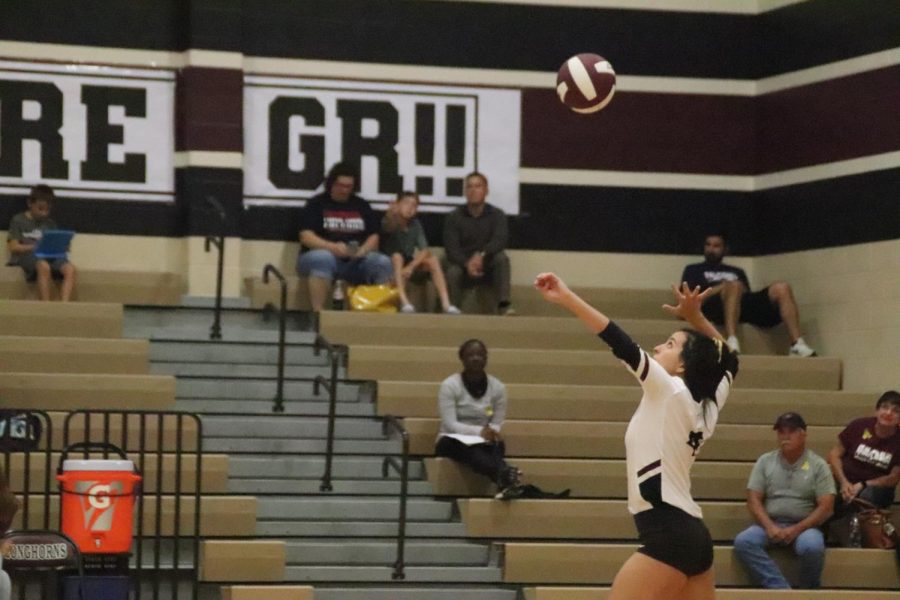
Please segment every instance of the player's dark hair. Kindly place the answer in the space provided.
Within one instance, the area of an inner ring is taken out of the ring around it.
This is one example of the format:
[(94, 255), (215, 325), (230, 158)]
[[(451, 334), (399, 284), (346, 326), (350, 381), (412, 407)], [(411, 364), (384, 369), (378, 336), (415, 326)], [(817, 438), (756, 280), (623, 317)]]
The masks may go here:
[(682, 348), (681, 357), (684, 367), (684, 373), (683, 378), (688, 389), (695, 400), (704, 404), (704, 416), (707, 402), (716, 402), (716, 391), (725, 373), (727, 365), (732, 364), (734, 358), (733, 353), (729, 346), (720, 340), (714, 340), (691, 329), (681, 329), (686, 335), (686, 340)]
[(900, 408), (900, 392), (894, 390), (890, 390), (883, 393), (879, 398), (876, 404), (876, 409), (880, 409), (884, 404), (890, 404)]
[(32, 187), (29, 193), (28, 199), (27, 201), (29, 205), (39, 201), (43, 201), (50, 202), (55, 199), (55, 195), (53, 189), (49, 186), (45, 184), (39, 184)]
[(340, 176), (354, 177), (354, 183), (358, 182), (358, 176), (355, 168), (351, 164), (344, 162), (340, 162), (333, 165), (326, 176), (325, 183), (325, 191), (330, 192), (332, 186)]
[(469, 346), (476, 345), (480, 345), (487, 355), (487, 348), (485, 344), (482, 340), (476, 338), (472, 338), (463, 342), (460, 346), (458, 352), (458, 358), (462, 359), (464, 353)]

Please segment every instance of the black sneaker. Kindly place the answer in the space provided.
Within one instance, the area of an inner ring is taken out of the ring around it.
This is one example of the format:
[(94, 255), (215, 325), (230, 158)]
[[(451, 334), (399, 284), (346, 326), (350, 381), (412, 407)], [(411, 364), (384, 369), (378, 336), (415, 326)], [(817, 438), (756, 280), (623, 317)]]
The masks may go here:
[(495, 495), (495, 499), (506, 501), (522, 498), (524, 487), (517, 484), (516, 485), (512, 485), (502, 489)]

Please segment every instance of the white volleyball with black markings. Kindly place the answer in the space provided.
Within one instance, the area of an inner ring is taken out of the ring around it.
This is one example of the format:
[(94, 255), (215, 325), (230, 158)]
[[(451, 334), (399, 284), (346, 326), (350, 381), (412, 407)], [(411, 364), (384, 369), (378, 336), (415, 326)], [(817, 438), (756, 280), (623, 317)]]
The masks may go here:
[(615, 89), (616, 75), (610, 62), (598, 55), (590, 53), (581, 53), (570, 58), (559, 68), (557, 79), (557, 92), (561, 102), (575, 112), (583, 114), (589, 114), (599, 111), (608, 105), (614, 95)]

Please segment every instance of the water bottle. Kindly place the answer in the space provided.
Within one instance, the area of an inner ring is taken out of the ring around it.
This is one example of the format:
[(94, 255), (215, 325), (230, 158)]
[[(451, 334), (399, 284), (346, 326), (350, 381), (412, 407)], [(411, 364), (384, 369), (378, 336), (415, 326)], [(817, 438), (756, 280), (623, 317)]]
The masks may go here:
[(341, 280), (335, 280), (333, 285), (332, 300), (332, 310), (344, 310), (345, 302), (344, 282)]
[(861, 547), (861, 533), (858, 515), (854, 512), (850, 519), (849, 544), (850, 547), (858, 548)]
[(352, 259), (359, 253), (360, 245), (358, 241), (354, 240), (347, 243), (347, 249), (349, 254)]

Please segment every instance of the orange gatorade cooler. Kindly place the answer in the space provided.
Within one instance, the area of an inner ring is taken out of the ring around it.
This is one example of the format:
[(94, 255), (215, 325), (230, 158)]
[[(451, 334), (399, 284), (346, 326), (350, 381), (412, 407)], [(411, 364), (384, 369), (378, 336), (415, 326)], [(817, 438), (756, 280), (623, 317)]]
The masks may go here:
[(134, 500), (141, 477), (134, 472), (134, 462), (123, 459), (67, 459), (64, 451), (57, 477), (60, 484), (62, 529), (78, 546), (82, 553), (109, 554), (129, 553), (132, 543)]

